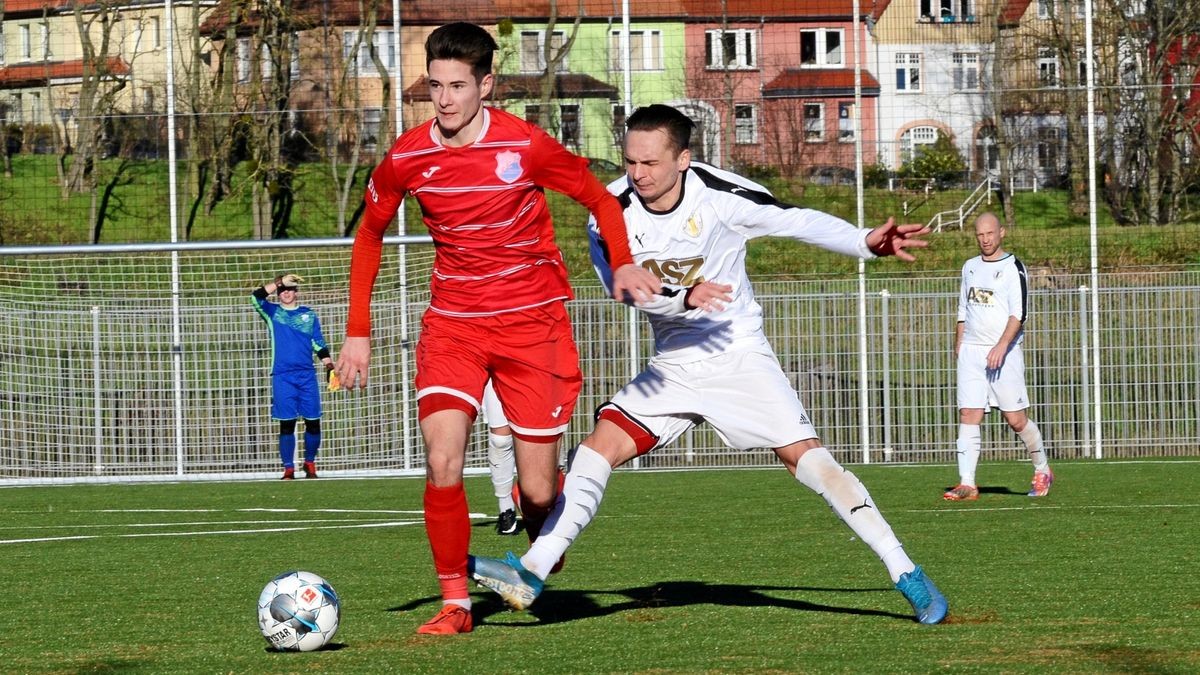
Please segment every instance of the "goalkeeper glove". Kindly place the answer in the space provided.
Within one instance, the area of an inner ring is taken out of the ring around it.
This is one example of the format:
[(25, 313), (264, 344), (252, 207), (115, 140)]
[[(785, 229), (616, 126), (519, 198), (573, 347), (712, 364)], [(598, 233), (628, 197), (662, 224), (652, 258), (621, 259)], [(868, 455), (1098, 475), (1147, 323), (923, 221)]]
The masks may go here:
[(334, 367), (330, 366), (326, 366), (326, 374), (328, 391), (333, 392), (339, 391), (341, 388), (340, 380)]
[(276, 283), (277, 287), (279, 286), (291, 288), (295, 288), (304, 280), (300, 275), (288, 273), (288, 274), (277, 277)]

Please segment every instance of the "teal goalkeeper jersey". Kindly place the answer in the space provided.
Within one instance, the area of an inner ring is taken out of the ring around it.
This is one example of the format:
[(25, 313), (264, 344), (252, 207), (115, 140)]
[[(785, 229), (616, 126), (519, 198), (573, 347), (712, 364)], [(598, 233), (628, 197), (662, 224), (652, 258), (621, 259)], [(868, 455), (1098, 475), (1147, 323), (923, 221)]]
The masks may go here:
[(293, 309), (288, 309), (252, 294), (251, 299), (257, 311), (267, 324), (272, 346), (272, 367), (270, 372), (274, 375), (301, 370), (314, 371), (313, 355), (327, 348), (316, 312), (305, 306), (299, 306)]

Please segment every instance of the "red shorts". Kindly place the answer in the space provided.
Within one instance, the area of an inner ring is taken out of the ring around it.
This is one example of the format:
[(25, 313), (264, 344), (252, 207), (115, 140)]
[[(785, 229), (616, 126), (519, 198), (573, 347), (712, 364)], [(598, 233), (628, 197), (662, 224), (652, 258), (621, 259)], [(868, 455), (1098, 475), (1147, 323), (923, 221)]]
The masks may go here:
[(439, 410), (457, 408), (473, 414), (479, 411), (485, 384), (490, 377), (510, 426), (517, 435), (528, 437), (554, 437), (566, 431), (580, 392), (582, 379), (577, 351), (564, 302), (557, 302), (525, 310), (484, 317), (450, 317), (426, 310), (416, 353), (417, 374), (415, 380), (421, 418)]

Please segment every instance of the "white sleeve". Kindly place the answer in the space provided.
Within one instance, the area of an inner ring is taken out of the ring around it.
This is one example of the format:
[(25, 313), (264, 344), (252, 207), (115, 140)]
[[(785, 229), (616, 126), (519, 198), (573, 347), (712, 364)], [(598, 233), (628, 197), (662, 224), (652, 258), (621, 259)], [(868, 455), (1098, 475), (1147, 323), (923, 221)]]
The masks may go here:
[(844, 255), (869, 259), (877, 257), (867, 246), (866, 238), (871, 230), (858, 228), (843, 219), (817, 210), (798, 207), (779, 202), (772, 197), (768, 200), (744, 197), (740, 194), (721, 195), (733, 217), (730, 221), (731, 227), (748, 238), (768, 236), (787, 237)]
[(959, 297), (957, 313), (957, 322), (965, 322), (967, 313), (967, 300), (968, 286), (966, 266), (965, 263), (961, 275)]
[[(664, 315), (677, 315), (690, 311), (685, 307), (686, 288), (664, 284), (662, 293), (656, 294), (647, 302), (641, 305), (634, 305), (631, 299), (626, 298), (621, 301), (647, 314)], [(612, 296), (612, 270), (608, 258), (607, 249), (600, 235), (594, 218), (590, 218), (588, 226), (590, 257), (595, 271), (608, 296)]]
[(696, 176), (704, 182), (712, 197), (721, 217), (732, 229), (748, 239), (766, 236), (787, 237), (851, 257), (872, 258), (878, 257), (866, 246), (866, 238), (870, 230), (858, 228), (843, 219), (817, 210), (798, 207), (779, 201), (764, 187), (737, 174), (706, 165), (694, 163)]

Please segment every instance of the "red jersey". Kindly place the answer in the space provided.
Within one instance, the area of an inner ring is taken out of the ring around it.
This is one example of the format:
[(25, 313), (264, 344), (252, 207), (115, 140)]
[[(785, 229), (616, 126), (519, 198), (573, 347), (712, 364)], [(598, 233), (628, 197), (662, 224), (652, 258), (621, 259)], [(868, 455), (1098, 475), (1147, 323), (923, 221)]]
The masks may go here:
[(463, 147), (444, 146), (436, 135), (433, 119), (401, 135), (372, 175), (365, 195), (366, 207), (352, 252), (347, 336), (370, 336), (370, 298), (380, 261), (383, 235), (407, 192), (419, 201), (425, 223), (436, 247), (431, 282), (431, 311), (451, 316), (489, 316), (573, 298), (562, 254), (557, 247), (544, 187), (560, 192), (583, 204), (594, 216), (614, 258), (613, 269), (631, 262), (620, 204), (588, 170), (586, 160), (573, 154), (538, 127), (499, 109), (482, 107), (483, 125), (476, 141)]

